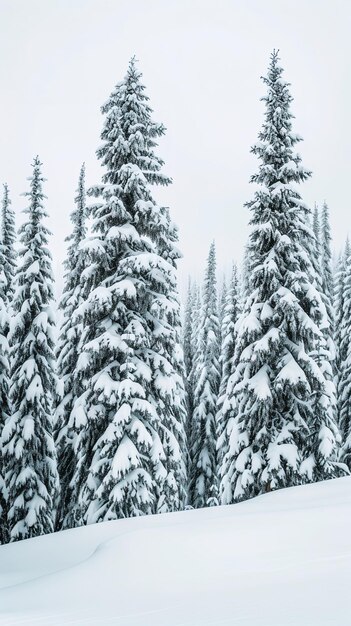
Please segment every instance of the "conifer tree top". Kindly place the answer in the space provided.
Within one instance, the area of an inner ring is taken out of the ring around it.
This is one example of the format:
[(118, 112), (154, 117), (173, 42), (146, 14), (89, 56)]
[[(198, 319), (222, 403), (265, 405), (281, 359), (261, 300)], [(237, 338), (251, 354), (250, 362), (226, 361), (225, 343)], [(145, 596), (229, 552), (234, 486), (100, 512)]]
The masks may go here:
[(301, 166), (301, 157), (293, 149), (296, 143), (302, 140), (300, 136), (292, 132), (292, 121), (294, 117), (290, 110), (290, 105), (293, 99), (289, 90), (290, 84), (282, 78), (283, 70), (279, 63), (278, 51), (273, 50), (267, 75), (261, 78), (268, 88), (267, 94), (261, 98), (266, 103), (265, 119), (259, 135), (259, 142), (252, 147), (252, 152), (262, 160), (258, 173), (252, 177), (252, 182), (263, 183), (273, 187), (277, 193), (283, 188), (278, 183), (285, 184), (292, 182), (300, 182), (307, 179), (312, 173)]
[[(22, 195), (30, 199), (30, 205), (22, 211), (24, 213), (32, 215), (31, 222), (34, 228), (39, 226), (41, 218), (48, 217), (48, 215), (44, 207), (43, 200), (48, 198), (42, 191), (42, 183), (46, 181), (42, 174), (41, 170), (42, 164), (38, 156), (36, 156), (33, 161), (32, 165), (34, 174), (26, 179), (30, 182), (30, 191), (24, 192)], [(49, 231), (40, 225), (40, 230), (45, 230), (49, 235)], [(22, 227), (20, 232), (25, 233), (25, 228)], [(31, 243), (35, 244), (35, 240)]]
[(15, 217), (13, 209), (11, 207), (11, 201), (9, 195), (8, 185), (5, 183), (3, 187), (4, 188), (1, 214), (2, 219), (1, 228), (1, 239), (3, 260), (1, 266), (3, 269), (5, 282), (6, 284), (4, 293), (6, 305), (9, 306), (12, 300), (14, 288), (13, 285), (16, 266), (16, 260), (17, 254), (14, 246), (16, 238)]
[(173, 181), (160, 171), (164, 164), (163, 160), (155, 154), (154, 149), (157, 145), (157, 138), (161, 137), (165, 131), (164, 125), (153, 121), (151, 117), (153, 112), (148, 103), (149, 99), (145, 92), (145, 87), (141, 82), (142, 74), (137, 68), (135, 56), (129, 62), (127, 73), (123, 80), (117, 84), (106, 103), (102, 107), (102, 112), (106, 117), (101, 137), (104, 143), (96, 153), (108, 170), (103, 179), (105, 183), (116, 183), (114, 172), (127, 162), (139, 167), (148, 182), (152, 184), (168, 185)]
[(75, 207), (70, 216), (70, 219), (73, 224), (73, 231), (65, 240), (70, 243), (68, 250), (68, 258), (65, 263), (68, 272), (75, 269), (76, 261), (76, 257), (79, 251), (79, 246), (86, 235), (87, 230), (86, 223), (86, 203), (85, 180), (85, 163), (83, 163), (81, 167), (75, 199)]

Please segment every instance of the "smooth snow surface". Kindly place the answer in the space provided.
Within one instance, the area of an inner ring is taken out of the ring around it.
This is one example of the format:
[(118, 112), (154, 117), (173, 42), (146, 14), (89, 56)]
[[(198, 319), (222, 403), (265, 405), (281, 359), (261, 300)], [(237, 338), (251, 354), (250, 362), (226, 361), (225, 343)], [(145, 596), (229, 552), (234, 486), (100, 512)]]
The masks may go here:
[(108, 522), (46, 536), (0, 547), (0, 624), (6, 626), (34, 625), (41, 626), (226, 626), (337, 626), (350, 623), (349, 592), (351, 577), (351, 477), (321, 483), (279, 491), (236, 505)]

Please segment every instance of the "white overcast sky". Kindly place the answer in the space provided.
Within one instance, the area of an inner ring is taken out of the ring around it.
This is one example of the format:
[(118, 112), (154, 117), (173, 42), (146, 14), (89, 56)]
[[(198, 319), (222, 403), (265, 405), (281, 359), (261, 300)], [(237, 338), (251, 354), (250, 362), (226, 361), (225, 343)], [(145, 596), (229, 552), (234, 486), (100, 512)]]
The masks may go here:
[(102, 124), (100, 108), (115, 84), (123, 78), (130, 56), (137, 56), (154, 112), (154, 118), (167, 126), (167, 134), (161, 141), (159, 152), (166, 162), (165, 172), (175, 180), (173, 186), (155, 195), (171, 208), (171, 213), (180, 230), (180, 247), (184, 256), (180, 266), (182, 285), (188, 273), (199, 276), (212, 238), (217, 242), (219, 268), (228, 267), (232, 259), (240, 260), (247, 233), (248, 212), (243, 203), (252, 197), (253, 190), (247, 181), (256, 168), (256, 159), (250, 153), (250, 146), (256, 139), (263, 117), (263, 105), (260, 99), (265, 90), (259, 76), (265, 73), (272, 48), (279, 48), (286, 79), (292, 83), (293, 111), (296, 117), (294, 130), (303, 136), (304, 142), (299, 147), (305, 165), (313, 171), (313, 177), (302, 189), (304, 199), (312, 206), (326, 199), (330, 207), (335, 249), (340, 248), (351, 228), (351, 212), (349, 186), (351, 171), (351, 88), (350, 84), (351, 28), (351, 0), (0, 0), (0, 180), (9, 184), (14, 208), (19, 215), (26, 202), (19, 194), (26, 190), (31, 161), (37, 153), (43, 161), (51, 229), (55, 271), (59, 283), (65, 250), (64, 238), (70, 230), (69, 218), (81, 162), (86, 161), (88, 186), (100, 181), (101, 169), (95, 156)]

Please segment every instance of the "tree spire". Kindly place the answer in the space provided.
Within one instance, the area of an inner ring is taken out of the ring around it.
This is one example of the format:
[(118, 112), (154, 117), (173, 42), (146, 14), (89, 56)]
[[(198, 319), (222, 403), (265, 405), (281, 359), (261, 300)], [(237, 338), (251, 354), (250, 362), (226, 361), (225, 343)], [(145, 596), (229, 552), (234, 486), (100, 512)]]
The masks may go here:
[(14, 279), (16, 267), (16, 260), (17, 254), (14, 247), (16, 239), (15, 222), (15, 214), (11, 207), (11, 201), (9, 195), (8, 185), (5, 182), (4, 187), (2, 206), (2, 228), (1, 237), (3, 256), (3, 265), (6, 282), (4, 294), (6, 299), (7, 306), (10, 306), (13, 298), (14, 290)]

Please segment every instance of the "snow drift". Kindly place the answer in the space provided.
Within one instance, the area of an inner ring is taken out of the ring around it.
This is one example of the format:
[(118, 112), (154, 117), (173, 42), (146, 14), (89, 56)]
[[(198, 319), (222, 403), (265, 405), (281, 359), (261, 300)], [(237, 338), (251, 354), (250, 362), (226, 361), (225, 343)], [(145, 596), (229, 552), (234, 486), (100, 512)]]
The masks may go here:
[(6, 626), (34, 625), (43, 626), (223, 626), (317, 626), (346, 624), (350, 623), (348, 598), (351, 575), (351, 477), (279, 491), (236, 505), (108, 522), (54, 534), (0, 547), (0, 624)]

